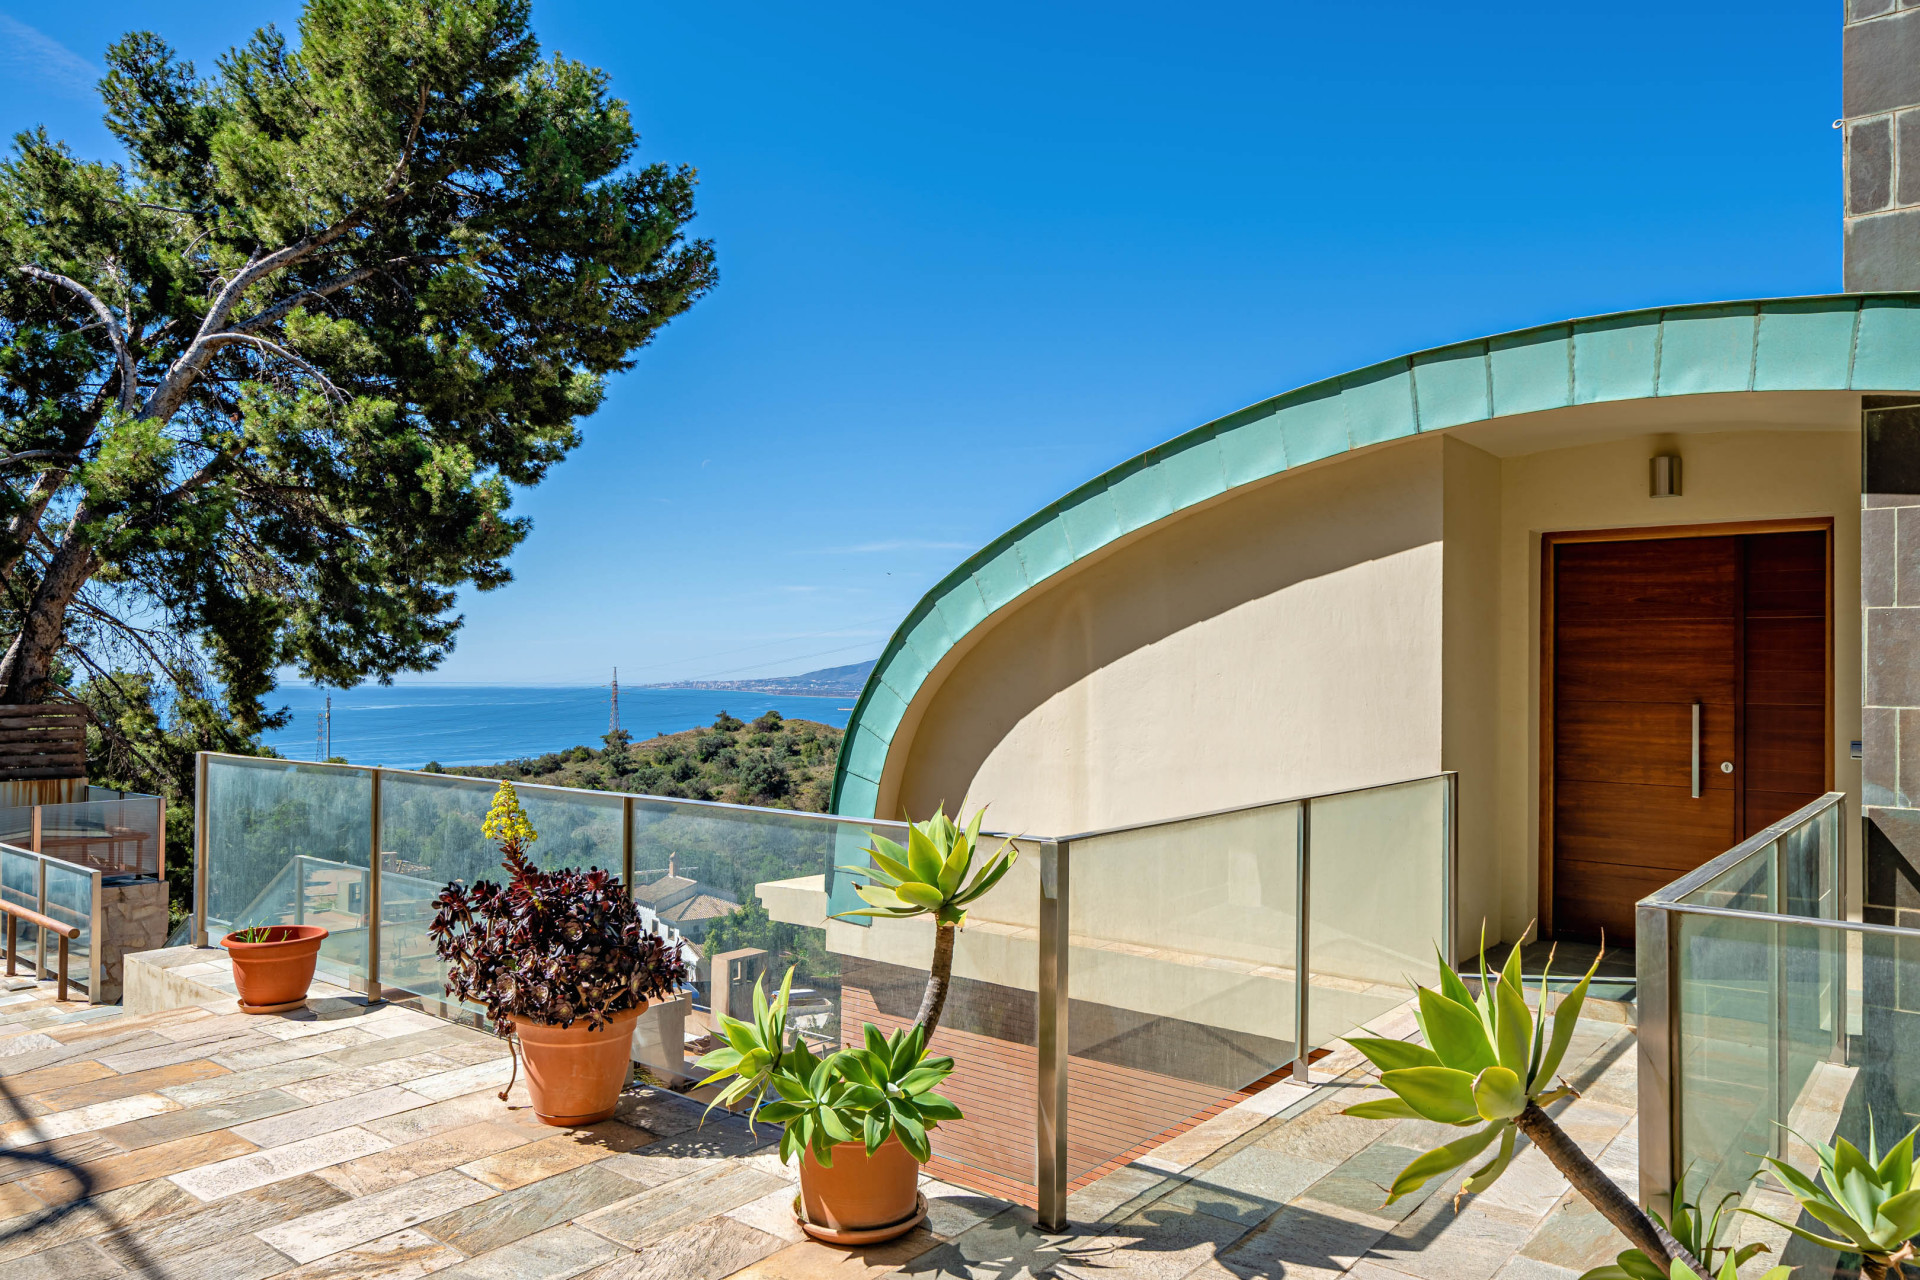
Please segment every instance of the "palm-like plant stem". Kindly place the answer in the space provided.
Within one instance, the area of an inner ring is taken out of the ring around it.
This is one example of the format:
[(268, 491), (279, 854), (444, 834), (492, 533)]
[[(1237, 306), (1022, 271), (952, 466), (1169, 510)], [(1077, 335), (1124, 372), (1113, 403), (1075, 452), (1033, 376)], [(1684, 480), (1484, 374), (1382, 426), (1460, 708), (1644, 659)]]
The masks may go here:
[(1533, 1142), (1569, 1183), (1636, 1247), (1652, 1258), (1684, 1263), (1699, 1275), (1708, 1275), (1708, 1269), (1619, 1188), (1558, 1125), (1546, 1111), (1530, 1102), (1515, 1119), (1515, 1127)]
[(933, 953), (921, 1004), (914, 1023), (930, 1038), (939, 1023), (950, 986), (957, 926), (950, 923), (939, 923), (936, 927)]

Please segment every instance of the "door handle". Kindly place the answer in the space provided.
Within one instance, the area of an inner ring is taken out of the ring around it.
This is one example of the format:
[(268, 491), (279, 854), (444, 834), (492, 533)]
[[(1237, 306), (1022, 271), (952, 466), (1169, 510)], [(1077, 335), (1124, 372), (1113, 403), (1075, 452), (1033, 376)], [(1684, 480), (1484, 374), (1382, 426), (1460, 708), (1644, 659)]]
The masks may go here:
[(1691, 706), (1691, 763), (1690, 770), (1692, 798), (1701, 798), (1701, 726), (1702, 704), (1696, 700)]

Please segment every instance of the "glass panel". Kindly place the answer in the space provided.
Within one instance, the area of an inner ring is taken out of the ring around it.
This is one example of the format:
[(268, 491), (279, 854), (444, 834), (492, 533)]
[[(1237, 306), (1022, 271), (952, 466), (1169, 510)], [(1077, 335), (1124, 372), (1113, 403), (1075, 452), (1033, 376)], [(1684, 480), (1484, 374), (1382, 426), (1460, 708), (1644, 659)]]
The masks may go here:
[[(92, 931), (93, 877), (90, 871), (48, 862), (46, 869), (46, 914), (57, 922), (80, 927), (80, 937), (69, 942), (69, 979), (86, 985), (91, 989), (93, 935)], [(54, 963), (56, 941), (49, 938), (49, 963)]]
[(1405, 984), (1409, 975), (1430, 975), (1445, 931), (1445, 871), (1448, 854), (1447, 803), (1451, 780), (1441, 777), (1312, 800), (1310, 810), (1308, 1043), (1323, 1047), (1405, 1002), (1414, 992)]
[(229, 930), (259, 924), (319, 923), (330, 930), (321, 954), (323, 965), (354, 980), (365, 980), (367, 877), (371, 831), (371, 773), (366, 769), (220, 757), (207, 761), (207, 926), (214, 944)]
[[(31, 854), (17, 849), (0, 847), (0, 894), (10, 903), (38, 911), (39, 902), (38, 859)], [(32, 965), (37, 962), (38, 927), (25, 921), (16, 921), (16, 944), (20, 956), (29, 967), (24, 971), (30, 975), (34, 972)]]
[(158, 876), (162, 836), (159, 801), (152, 796), (129, 799), (92, 800), (82, 803), (41, 806), (41, 852), (84, 867), (96, 868), (110, 875)]
[(1771, 911), (1775, 867), (1778, 861), (1779, 843), (1769, 842), (1677, 900), (1685, 904), (1764, 913)]
[(1129, 1155), (1165, 1141), (1290, 1063), (1295, 1055), (1298, 833), (1299, 805), (1284, 804), (1079, 839), (1069, 848), (1069, 1180), (1075, 1188), (1117, 1167)]
[(23, 849), (31, 849), (33, 806), (6, 806), (0, 808), (0, 843), (15, 845)]
[[(498, 784), (488, 780), (435, 775), (386, 773), (382, 778), (381, 983), (436, 1000), (444, 995), (444, 970), (427, 930), (434, 913), (432, 904), (443, 886), (452, 881), (503, 880), (499, 849), (480, 830)], [(537, 835), (533, 848), (534, 861), (544, 868), (597, 866), (620, 871), (622, 796), (522, 786), (516, 788)]]

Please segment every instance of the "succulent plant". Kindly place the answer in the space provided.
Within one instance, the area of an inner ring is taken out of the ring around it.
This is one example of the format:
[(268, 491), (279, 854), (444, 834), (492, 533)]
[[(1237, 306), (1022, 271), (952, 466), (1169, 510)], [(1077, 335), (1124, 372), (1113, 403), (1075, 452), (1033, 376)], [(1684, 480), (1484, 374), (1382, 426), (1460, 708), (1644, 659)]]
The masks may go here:
[[(1650, 1216), (1690, 1253), (1711, 1269), (1719, 1260), (1722, 1276), (1729, 1276), (1728, 1266), (1736, 1270), (1756, 1255), (1769, 1251), (1767, 1244), (1757, 1242), (1737, 1247), (1718, 1244), (1723, 1224), (1728, 1220), (1727, 1207), (1740, 1199), (1738, 1192), (1728, 1192), (1710, 1212), (1687, 1198), (1685, 1175), (1677, 1181), (1671, 1197), (1677, 1206), (1670, 1220), (1649, 1209)], [(1618, 1254), (1615, 1262), (1588, 1270), (1578, 1280), (1659, 1280), (1666, 1272), (1642, 1249), (1628, 1249)], [(1778, 1280), (1789, 1272), (1787, 1268), (1777, 1267), (1767, 1272), (1761, 1280)]]
[(429, 927), (439, 958), (447, 963), (446, 994), (484, 1007), (500, 1035), (509, 1035), (513, 1019), (564, 1027), (583, 1017), (597, 1031), (614, 1015), (684, 987), (688, 974), (678, 943), (651, 931), (621, 880), (601, 869), (541, 871), (526, 858), (526, 846), (537, 838), (509, 783), (502, 783), (488, 821), (488, 833), (499, 837), (507, 879), (503, 886), (483, 879), (469, 887), (457, 882), (447, 885), (435, 899), (436, 914)]
[(1389, 1188), (1389, 1203), (1476, 1159), (1498, 1140), (1497, 1152), (1464, 1180), (1461, 1195), (1484, 1191), (1504, 1173), (1515, 1154), (1517, 1136), (1525, 1134), (1588, 1201), (1661, 1269), (1684, 1262), (1694, 1275), (1702, 1269), (1694, 1256), (1643, 1211), (1587, 1157), (1543, 1108), (1575, 1092), (1557, 1078), (1600, 958), (1558, 1006), (1547, 1030), (1548, 974), (1544, 969), (1537, 990), (1538, 1017), (1526, 1001), (1520, 945), (1516, 943), (1497, 979), (1488, 972), (1483, 939), (1480, 956), (1478, 996), (1438, 953), (1439, 989), (1417, 988), (1417, 1021), (1426, 1043), (1371, 1037), (1347, 1038), (1381, 1072), (1379, 1080), (1394, 1096), (1349, 1106), (1344, 1113), (1361, 1118), (1432, 1121), (1471, 1131), (1413, 1159)]
[(1765, 1157), (1765, 1161), (1807, 1214), (1839, 1234), (1839, 1238), (1821, 1235), (1752, 1208), (1742, 1207), (1739, 1211), (1766, 1220), (1814, 1244), (1839, 1252), (1860, 1255), (1862, 1276), (1872, 1280), (1898, 1273), (1916, 1254), (1915, 1236), (1920, 1235), (1920, 1163), (1915, 1160), (1915, 1136), (1920, 1127), (1912, 1130), (1883, 1157), (1870, 1126), (1868, 1149), (1864, 1154), (1844, 1137), (1829, 1146), (1801, 1136), (1820, 1161), (1817, 1175), (1809, 1176), (1779, 1158)]
[(968, 907), (992, 888), (1015, 863), (1019, 851), (1010, 838), (974, 873), (984, 809), (976, 812), (971, 822), (962, 828), (946, 816), (942, 807), (930, 819), (910, 824), (906, 848), (876, 833), (868, 850), (872, 866), (843, 866), (838, 868), (870, 882), (856, 885), (856, 893), (870, 905), (841, 915), (902, 919), (931, 914), (937, 926), (928, 982), (914, 1023), (929, 1037), (936, 1030), (950, 984), (955, 933), (964, 923)]

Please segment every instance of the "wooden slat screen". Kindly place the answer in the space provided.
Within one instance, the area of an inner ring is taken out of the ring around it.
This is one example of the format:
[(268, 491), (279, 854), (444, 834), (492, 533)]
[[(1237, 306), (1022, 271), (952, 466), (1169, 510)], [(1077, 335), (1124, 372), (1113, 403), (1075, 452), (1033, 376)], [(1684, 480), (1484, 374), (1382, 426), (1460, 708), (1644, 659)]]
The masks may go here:
[(86, 774), (86, 729), (90, 715), (84, 706), (71, 703), (0, 706), (0, 781), (83, 778)]

